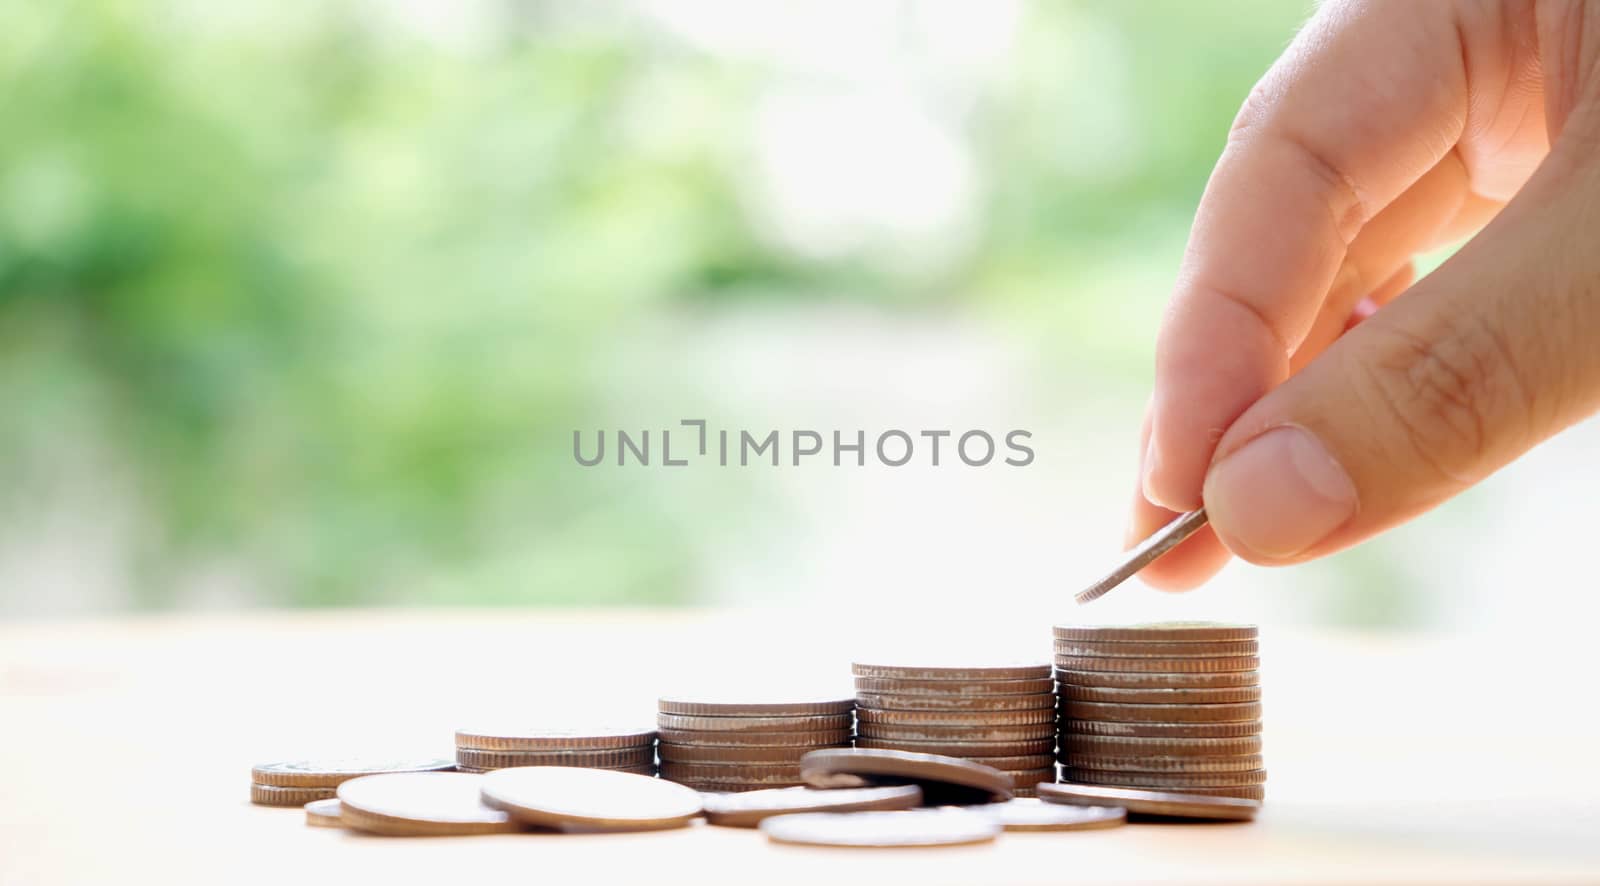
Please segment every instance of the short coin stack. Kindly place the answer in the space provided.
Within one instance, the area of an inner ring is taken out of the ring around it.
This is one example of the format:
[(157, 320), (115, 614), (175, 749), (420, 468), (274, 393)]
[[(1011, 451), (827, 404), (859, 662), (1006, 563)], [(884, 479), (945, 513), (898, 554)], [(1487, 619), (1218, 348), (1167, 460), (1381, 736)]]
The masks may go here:
[(854, 700), (847, 698), (808, 698), (762, 701), (706, 698), (693, 696), (670, 696), (659, 699), (658, 724), (661, 777), (707, 792), (733, 792), (801, 785), (799, 761), (804, 754), (822, 748), (848, 746), (852, 733)]
[(858, 662), (853, 665), (857, 693), (858, 747), (938, 754), (963, 758), (999, 769), (1012, 778), (1015, 796), (1033, 796), (1036, 783), (1054, 781), (1055, 697), (1048, 663), (958, 666), (908, 666)]
[(397, 760), (370, 760), (342, 759), (281, 762), (260, 764), (252, 768), (251, 800), (258, 805), (299, 807), (309, 803), (333, 798), (339, 785), (354, 778), (381, 773), (448, 771), (453, 768), (451, 761), (435, 759)]
[(480, 773), (505, 768), (529, 766), (556, 766), (607, 769), (647, 775), (655, 774), (655, 732), (649, 729), (600, 727), (584, 730), (500, 729), (462, 729), (455, 734), (457, 768), (462, 771)]
[(1176, 622), (1126, 626), (1055, 626), (1055, 662), (1060, 698), (1059, 760), (1063, 765), (1063, 782), (1261, 800), (1266, 789), (1261, 753), (1261, 715), (1257, 629), (1254, 625)]

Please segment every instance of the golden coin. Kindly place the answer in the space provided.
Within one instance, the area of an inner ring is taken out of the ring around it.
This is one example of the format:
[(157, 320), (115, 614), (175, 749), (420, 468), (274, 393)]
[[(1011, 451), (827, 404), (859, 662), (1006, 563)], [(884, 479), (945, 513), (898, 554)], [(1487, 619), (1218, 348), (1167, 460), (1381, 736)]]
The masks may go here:
[(817, 732), (849, 728), (853, 722), (851, 714), (793, 716), (700, 716), (662, 713), (657, 715), (657, 725), (661, 730), (729, 732)]
[(701, 812), (701, 798), (694, 790), (667, 780), (605, 770), (559, 767), (526, 767), (494, 771), (481, 777), (483, 802), (507, 813), (524, 824), (587, 831), (649, 830), (682, 827)]
[(862, 708), (856, 713), (860, 724), (981, 726), (1023, 726), (1055, 723), (1056, 712), (1050, 709), (989, 712), (951, 711), (909, 711)]
[(1203, 688), (1115, 688), (1062, 683), (1058, 689), (1063, 700), (1098, 702), (1120, 704), (1222, 704), (1260, 701), (1261, 691), (1259, 686)]
[(1057, 667), (1054, 673), (1055, 679), (1064, 686), (1068, 684), (1106, 688), (1145, 689), (1183, 689), (1259, 687), (1259, 674), (1258, 670), (1226, 671), (1182, 674), (1078, 670)]
[(1079, 769), (1144, 772), (1206, 773), (1246, 771), (1260, 769), (1263, 764), (1261, 754), (1244, 754), (1232, 756), (1147, 756), (1115, 757), (1087, 755), (1068, 752), (1061, 754), (1061, 762), (1070, 768)]
[(1173, 658), (1251, 656), (1259, 654), (1257, 640), (1226, 641), (1222, 642), (1180, 642), (1170, 643), (1110, 642), (1075, 641), (1058, 639), (1053, 643), (1055, 655), (1095, 657), (1128, 657)]
[(783, 701), (732, 699), (709, 700), (690, 696), (664, 696), (659, 701), (659, 711), (663, 713), (700, 716), (802, 716), (852, 713), (855, 699), (840, 697), (824, 697)]
[(345, 826), (372, 833), (400, 836), (461, 835), (512, 832), (521, 829), (507, 814), (486, 806), (480, 799), (480, 789), (487, 777), (462, 773), (423, 772), (383, 774), (361, 777), (343, 783), (337, 788)]
[(1058, 625), (1053, 627), (1053, 636), (1058, 640), (1104, 642), (1225, 642), (1257, 639), (1259, 631), (1256, 625), (1174, 621), (1127, 625)]
[(660, 736), (662, 741), (681, 745), (711, 747), (794, 747), (798, 746), (819, 747), (834, 745), (849, 741), (853, 730), (845, 729), (805, 732), (718, 732), (670, 729), (661, 729)]
[(1054, 663), (1058, 669), (1073, 671), (1096, 671), (1152, 673), (1205, 673), (1255, 671), (1259, 666), (1259, 656), (1243, 656), (1196, 658), (1122, 658), (1071, 656), (1056, 654)]
[(985, 696), (923, 695), (902, 695), (879, 693), (861, 693), (856, 697), (860, 710), (950, 711), (969, 712), (985, 712), (1018, 711), (1047, 709), (1053, 706), (1056, 700), (1053, 694), (1047, 692), (1034, 694)]
[(789, 747), (726, 747), (683, 745), (664, 741), (658, 745), (657, 750), (663, 762), (751, 764), (770, 763), (797, 763), (801, 756), (816, 748), (808, 745)]
[(457, 765), (475, 769), (494, 769), (521, 766), (547, 765), (598, 768), (626, 768), (647, 767), (654, 763), (655, 748), (645, 746), (637, 748), (613, 749), (597, 751), (508, 752), (482, 751), (462, 748), (456, 751)]
[(854, 682), (858, 693), (878, 693), (915, 696), (958, 696), (962, 697), (1041, 694), (1053, 692), (1054, 683), (1049, 676), (1026, 679), (984, 680), (932, 680), (856, 677)]
[(917, 681), (1010, 681), (1043, 679), (1050, 677), (1050, 664), (1042, 662), (999, 663), (992, 665), (974, 664), (928, 665), (894, 665), (856, 662), (851, 666), (855, 677)]
[(1015, 798), (1011, 801), (968, 807), (971, 811), (994, 818), (1007, 831), (1059, 831), (1101, 829), (1122, 826), (1126, 821), (1126, 814), (1122, 808), (1103, 806), (1073, 806), (1047, 803), (1033, 798)]
[(760, 790), (730, 795), (714, 795), (704, 798), (704, 809), (707, 820), (714, 825), (741, 827), (755, 827), (762, 820), (778, 815), (811, 812), (849, 812), (902, 810), (918, 806), (922, 799), (921, 789), (915, 785), (897, 785), (861, 788), (821, 790), (803, 786)]
[(1262, 743), (1260, 736), (1250, 736), (1227, 738), (1135, 737), (1105, 736), (1063, 733), (1060, 737), (1063, 752), (1067, 752), (1098, 756), (1138, 756), (1161, 757), (1188, 756), (1226, 756), (1261, 753)]
[(1249, 820), (1255, 817), (1261, 805), (1258, 801), (1193, 794), (1152, 791), (1072, 784), (1040, 785), (1038, 789), (1040, 797), (1048, 802), (1085, 806), (1111, 806), (1124, 808), (1129, 815), (1230, 820)]
[(1062, 703), (1060, 710), (1063, 718), (1107, 721), (1176, 723), (1183, 722), (1234, 722), (1260, 719), (1262, 710), (1260, 702), (1247, 702), (1228, 704), (1124, 704), (1074, 701), (1069, 700)]
[(1261, 724), (1259, 720), (1232, 722), (1189, 723), (1150, 723), (1075, 719), (1063, 718), (1060, 722), (1061, 735), (1088, 734), (1110, 736), (1164, 738), (1233, 738), (1260, 735)]
[(1022, 741), (984, 742), (950, 741), (913, 741), (881, 739), (862, 737), (855, 740), (858, 748), (901, 750), (919, 753), (937, 754), (972, 759), (1049, 754), (1055, 747), (1054, 737)]
[(1001, 831), (1000, 823), (991, 818), (964, 810), (950, 809), (918, 809), (892, 812), (812, 813), (775, 816), (762, 821), (758, 827), (774, 842), (794, 844), (851, 847), (885, 847), (959, 845), (992, 841)]
[(858, 787), (882, 784), (918, 784), (928, 805), (951, 805), (1009, 799), (1013, 785), (1009, 776), (989, 766), (954, 757), (898, 751), (855, 748), (820, 750), (806, 755), (801, 762), (801, 774), (806, 783), (819, 788)]
[(286, 787), (251, 783), (251, 802), (259, 805), (281, 807), (302, 807), (309, 802), (333, 797), (336, 789), (331, 787)]
[(655, 742), (656, 730), (648, 729), (599, 727), (587, 730), (546, 729), (456, 730), (456, 748), (493, 751), (518, 751), (593, 750), (650, 746)]
[(305, 803), (304, 808), (307, 826), (342, 828), (344, 824), (341, 818), (340, 803), (336, 798), (328, 798)]
[(1177, 789), (1195, 787), (1227, 787), (1264, 784), (1267, 776), (1265, 769), (1210, 773), (1148, 772), (1133, 772), (1074, 768), (1068, 767), (1063, 769), (1062, 776), (1064, 781), (1077, 783), (1165, 789)]
[(394, 772), (448, 771), (455, 767), (452, 761), (435, 758), (411, 759), (373, 759), (369, 758), (282, 762), (256, 765), (252, 770), (252, 779), (256, 784), (286, 787), (315, 787), (332, 788), (349, 779), (365, 775)]
[(893, 725), (864, 722), (858, 725), (858, 736), (869, 738), (918, 741), (946, 741), (999, 742), (1044, 739), (1052, 737), (1057, 729), (1054, 722), (1022, 726), (994, 727), (954, 725)]

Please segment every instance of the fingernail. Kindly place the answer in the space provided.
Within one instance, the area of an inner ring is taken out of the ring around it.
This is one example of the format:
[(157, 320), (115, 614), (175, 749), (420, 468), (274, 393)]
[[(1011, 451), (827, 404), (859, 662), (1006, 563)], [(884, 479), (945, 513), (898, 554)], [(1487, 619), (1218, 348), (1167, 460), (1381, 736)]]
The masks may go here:
[(1284, 426), (1264, 432), (1211, 468), (1206, 480), (1204, 496), (1209, 518), (1225, 538), (1266, 559), (1287, 559), (1315, 545), (1354, 516), (1357, 506), (1356, 488), (1347, 473), (1315, 436), (1300, 427)]

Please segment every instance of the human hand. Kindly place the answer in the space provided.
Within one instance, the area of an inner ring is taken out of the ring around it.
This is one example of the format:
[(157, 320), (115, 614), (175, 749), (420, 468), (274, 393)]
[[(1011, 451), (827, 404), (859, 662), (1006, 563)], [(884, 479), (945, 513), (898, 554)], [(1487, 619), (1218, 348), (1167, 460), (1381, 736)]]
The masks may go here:
[[(1427, 1), (1336, 0), (1325, 4), (1245, 101), (1200, 204), (1172, 299), (1159, 334), (1155, 386), (1141, 438), (1140, 486), (1128, 535), (1130, 544), (1204, 500), (1211, 524), (1141, 573), (1155, 586), (1179, 590), (1205, 581), (1233, 554), (1260, 564), (1292, 564), (1340, 550), (1434, 507), (1600, 407), (1600, 4), (1578, 0)], [(1412, 286), (1411, 256), (1483, 228), (1436, 272)]]

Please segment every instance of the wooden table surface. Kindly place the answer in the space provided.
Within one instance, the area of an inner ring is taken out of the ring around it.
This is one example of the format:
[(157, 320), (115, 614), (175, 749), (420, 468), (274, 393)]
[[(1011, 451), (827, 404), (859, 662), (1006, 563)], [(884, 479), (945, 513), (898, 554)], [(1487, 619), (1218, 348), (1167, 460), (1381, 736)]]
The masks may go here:
[[(1262, 631), (1269, 800), (1259, 821), (1245, 825), (1140, 825), (1100, 832), (1006, 835), (990, 846), (921, 850), (829, 850), (769, 845), (758, 832), (710, 827), (631, 835), (514, 835), (468, 838), (392, 839), (305, 827), (300, 810), (253, 807), (246, 801), (250, 765), (273, 760), (370, 754), (451, 755), (453, 728), (471, 723), (651, 722), (658, 691), (766, 681), (848, 692), (851, 649), (893, 627), (850, 625), (792, 613), (354, 612), (127, 618), (115, 621), (0, 624), (0, 883), (591, 882), (1187, 882), (1220, 883), (1403, 882), (1600, 882), (1600, 761), (1592, 651), (1528, 639), (1512, 647), (1476, 638), (1391, 639)], [(1010, 653), (1049, 656), (1047, 623), (1015, 637), (1006, 639)]]

